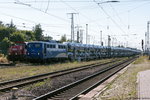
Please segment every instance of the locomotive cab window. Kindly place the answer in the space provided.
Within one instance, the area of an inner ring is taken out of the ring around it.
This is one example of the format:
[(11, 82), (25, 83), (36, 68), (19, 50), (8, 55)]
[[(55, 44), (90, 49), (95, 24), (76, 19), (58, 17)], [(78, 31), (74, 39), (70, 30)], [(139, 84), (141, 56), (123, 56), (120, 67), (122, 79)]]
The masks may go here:
[(56, 48), (56, 45), (49, 45), (49, 48)]
[(35, 44), (35, 48), (40, 48), (42, 46), (39, 44)]
[(47, 48), (50, 48), (50, 46), (51, 45), (47, 44)]
[(31, 48), (40, 48), (41, 46), (41, 44), (28, 44), (28, 47)]
[(61, 49), (61, 45), (58, 45), (58, 48)]
[(58, 48), (60, 49), (64, 49), (67, 48), (63, 45), (58, 45)]
[(53, 48), (56, 48), (56, 45), (53, 45)]
[(28, 44), (28, 47), (31, 48), (32, 46), (32, 44)]

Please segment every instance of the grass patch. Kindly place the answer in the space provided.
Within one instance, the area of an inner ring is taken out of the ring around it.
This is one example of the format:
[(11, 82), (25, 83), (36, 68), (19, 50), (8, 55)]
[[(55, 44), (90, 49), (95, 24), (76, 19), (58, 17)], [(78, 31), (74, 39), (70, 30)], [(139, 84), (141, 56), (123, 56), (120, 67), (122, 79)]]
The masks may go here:
[(29, 91), (35, 88), (37, 88), (41, 87), (45, 85), (50, 86), (50, 78), (46, 79), (44, 81), (38, 82), (28, 86), (29, 87), (24, 88)]
[(65, 69), (77, 67), (85, 65), (87, 65), (100, 62), (106, 62), (111, 60), (113, 59), (105, 59), (103, 60), (99, 60), (84, 62), (71, 62), (63, 63), (48, 65), (40, 65), (26, 66), (22, 65), (14, 67), (10, 68), (12, 67), (6, 68), (1, 68), (0, 71), (0, 81), (4, 81), (9, 80), (16, 79), (18, 78), (31, 76), (44, 73), (56, 71)]
[(119, 76), (112, 82), (108, 85), (107, 84), (107, 89), (100, 94), (99, 99), (102, 100), (133, 100), (130, 98), (136, 98), (137, 96), (137, 85), (136, 80), (137, 82), (137, 76), (138, 72), (143, 71), (149, 69), (150, 69), (149, 65), (150, 63), (148, 60), (148, 57), (142, 56), (136, 60), (126, 71), (125, 73)]
[(149, 59), (148, 58), (147, 56), (141, 56), (132, 64), (139, 64), (143, 62), (144, 62), (145, 59)]

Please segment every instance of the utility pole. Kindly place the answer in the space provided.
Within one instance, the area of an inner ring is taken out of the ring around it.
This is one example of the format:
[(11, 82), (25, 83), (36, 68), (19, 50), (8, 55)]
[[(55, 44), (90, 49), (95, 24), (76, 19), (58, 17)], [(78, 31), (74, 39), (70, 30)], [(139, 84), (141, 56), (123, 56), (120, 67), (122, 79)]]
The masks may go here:
[(79, 33), (80, 35), (79, 30), (77, 30), (77, 43), (79, 43), (79, 37), (80, 39), (79, 35)]
[(108, 37), (108, 47), (110, 47), (111, 39), (109, 34)]
[(100, 45), (103, 46), (102, 37), (102, 31), (100, 31)]
[(86, 44), (88, 44), (88, 24), (86, 24)]
[(90, 44), (91, 40), (91, 35), (87, 35), (88, 44)]
[(74, 40), (74, 14), (78, 14), (76, 13), (68, 13), (66, 14), (71, 14), (71, 42), (75, 41)]
[(149, 52), (149, 26), (150, 22), (148, 20), (147, 25), (147, 44), (148, 54)]
[(149, 61), (150, 59), (150, 50), (149, 37), (149, 27), (150, 21), (148, 21), (147, 24), (147, 46), (148, 50), (147, 48), (148, 52), (149, 53), (147, 53), (149, 57)]
[(80, 42), (82, 45), (83, 41), (83, 30), (81, 28), (80, 33)]
[(142, 45), (142, 49), (144, 52), (144, 47), (143, 49), (144, 45), (143, 47), (144, 43), (144, 40), (142, 38), (141, 47)]
[(81, 42), (79, 41), (80, 37), (79, 35), (80, 33), (79, 28), (83, 27), (82, 26), (78, 26), (78, 25), (74, 28), (77, 28), (77, 43)]
[(146, 54), (147, 48), (147, 32), (145, 32), (145, 50), (144, 50)]
[(114, 38), (112, 36), (112, 45), (110, 46), (114, 46)]
[(147, 53), (145, 54), (149, 54), (149, 47), (150, 49), (149, 40), (149, 27), (150, 21), (148, 21), (147, 24), (147, 32), (145, 34), (146, 45), (145, 43), (146, 47), (144, 48), (146, 48), (145, 52)]

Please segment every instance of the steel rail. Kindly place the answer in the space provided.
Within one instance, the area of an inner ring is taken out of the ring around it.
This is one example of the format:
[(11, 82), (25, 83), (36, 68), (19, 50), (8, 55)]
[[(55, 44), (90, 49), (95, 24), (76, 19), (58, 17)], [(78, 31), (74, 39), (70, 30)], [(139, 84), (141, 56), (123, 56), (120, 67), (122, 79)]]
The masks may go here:
[(111, 61), (109, 61), (104, 63), (100, 63), (102, 62), (94, 64), (86, 65), (79, 67), (67, 69), (54, 72), (46, 73), (33, 76), (22, 78), (8, 81), (2, 82), (0, 82), (0, 90), (1, 92), (4, 91), (12, 89), (14, 87), (19, 87), (27, 85), (33, 83), (40, 81), (43, 81), (44, 79), (56, 77), (67, 74), (83, 70), (90, 68), (94, 68), (94, 67), (106, 65), (112, 63), (113, 63), (117, 60), (113, 61), (115, 60)]
[(15, 63), (10, 63), (6, 64), (4, 63), (0, 63), (0, 67), (5, 66), (15, 66)]
[[(88, 91), (110, 77), (120, 70), (126, 66), (134, 60), (136, 58), (132, 58), (132, 59), (127, 60), (123, 62), (116, 64), (114, 64), (114, 65), (100, 71), (92, 75), (86, 77), (82, 79), (67, 85), (63, 87), (56, 90), (52, 91), (48, 93), (38, 97), (32, 100), (46, 100), (48, 99), (53, 100), (57, 99), (58, 100), (62, 100), (62, 96), (63, 98), (63, 100), (72, 100), (77, 99), (77, 98), (79, 95), (84, 93)], [(115, 69), (113, 68), (118, 68), (114, 70), (116, 71), (112, 73), (108, 75), (107, 75), (101, 79), (99, 80), (101, 81), (95, 82), (95, 84), (90, 85), (92, 86), (87, 87), (86, 86), (84, 83), (91, 83), (92, 81), (91, 82), (87, 82), (88, 80), (94, 78), (92, 77), (97, 77), (97, 75), (100, 75), (100, 77), (102, 73), (103, 74), (105, 72), (110, 71), (110, 69)], [(121, 67), (120, 66), (121, 65), (124, 64), (124, 65), (125, 66)], [(86, 87), (86, 88), (82, 90), (83, 87)], [(84, 85), (79, 86), (81, 85), (79, 84), (84, 84)], [(75, 94), (70, 94), (73, 92)], [(75, 91), (72, 90), (74, 89)], [(80, 90), (81, 88), (81, 92)], [(119, 66), (119, 69), (118, 67)], [(68, 91), (70, 92), (67, 92)]]
[(127, 66), (135, 60), (132, 60), (128, 62), (124, 65), (118, 69), (113, 73), (112, 73), (109, 75), (100, 80), (94, 84), (83, 91), (82, 91), (70, 99), (70, 100), (74, 100), (78, 98), (78, 96), (82, 95), (80, 94), (85, 94), (89, 92), (91, 90), (96, 87), (109, 78), (121, 70), (125, 67)]

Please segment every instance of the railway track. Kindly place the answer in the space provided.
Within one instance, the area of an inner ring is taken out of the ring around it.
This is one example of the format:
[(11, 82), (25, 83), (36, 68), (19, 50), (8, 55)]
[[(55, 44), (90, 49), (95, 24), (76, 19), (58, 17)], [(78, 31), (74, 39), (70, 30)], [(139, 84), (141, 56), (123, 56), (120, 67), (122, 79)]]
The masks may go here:
[(0, 82), (0, 90), (1, 92), (6, 91), (8, 91), (14, 87), (19, 87), (34, 83), (40, 81), (42, 81), (48, 78), (52, 78), (60, 76), (71, 73), (83, 70), (92, 68), (101, 66), (106, 65), (108, 65), (112, 63), (117, 62), (117, 60), (111, 60), (113, 61), (109, 61), (104, 63), (99, 63), (83, 66), (74, 68), (63, 70), (60, 71), (47, 73), (33, 76), (24, 78), (22, 78), (14, 80), (7, 81), (3, 82)]
[(15, 63), (11, 63), (3, 64), (5, 63), (0, 63), (0, 67), (9, 66), (15, 66)]
[(86, 77), (82, 79), (67, 85), (63, 87), (56, 90), (52, 91), (48, 93), (38, 97), (32, 100), (75, 100), (77, 99), (79, 95), (87, 93), (89, 91), (106, 80), (107, 79), (122, 69), (135, 60), (135, 58), (131, 58), (133, 59), (129, 59), (119, 63), (115, 64), (104, 69), (98, 72)]

